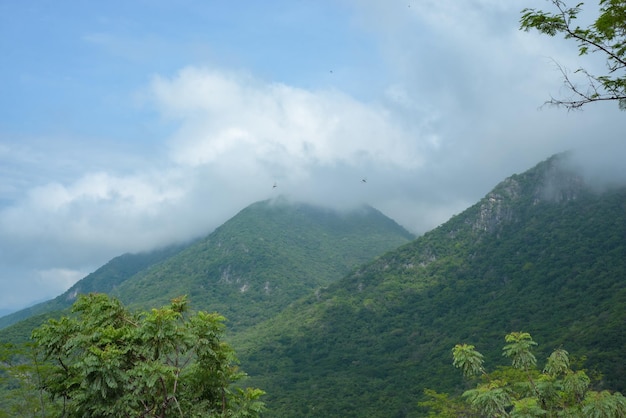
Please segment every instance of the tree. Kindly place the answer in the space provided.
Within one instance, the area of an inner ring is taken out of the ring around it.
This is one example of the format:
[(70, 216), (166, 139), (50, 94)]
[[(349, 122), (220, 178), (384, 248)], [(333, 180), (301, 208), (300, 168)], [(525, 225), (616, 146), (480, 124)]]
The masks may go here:
[(537, 369), (537, 360), (531, 350), (536, 344), (528, 332), (514, 332), (505, 337), (506, 344), (503, 349), (503, 355), (511, 360), (511, 366), (500, 368), (490, 373), (483, 368), (483, 356), (472, 345), (458, 344), (452, 349), (453, 365), (461, 370), (466, 377), (481, 380), (474, 389), (465, 391), (461, 398), (464, 402), (430, 390), (424, 391), (429, 400), (419, 404), (430, 409), (430, 417), (448, 418), (453, 416), (478, 417), (515, 417), (519, 418), (544, 417), (578, 417), (613, 418), (626, 417), (626, 398), (619, 393), (606, 391), (598, 392), (590, 389), (590, 379), (583, 370), (575, 371), (570, 368), (569, 353), (563, 349), (557, 349), (549, 356), (542, 372)]
[(52, 361), (52, 369), (44, 376), (41, 386), (62, 408), (61, 416), (74, 417), (92, 416), (97, 417), (116, 416), (151, 417), (257, 417), (263, 409), (263, 403), (257, 399), (264, 393), (260, 390), (235, 388), (232, 384), (246, 375), (237, 368), (233, 350), (221, 340), (224, 329), (224, 317), (200, 311), (190, 316), (186, 297), (174, 299), (169, 306), (147, 312), (132, 313), (117, 300), (100, 293), (79, 297), (72, 308), (73, 316), (52, 320), (33, 331), (33, 339), (47, 361)]
[(550, 0), (557, 10), (553, 13), (547, 13), (543, 11), (529, 8), (522, 10), (521, 24), (520, 29), (527, 31), (533, 29), (550, 36), (563, 35), (565, 39), (572, 39), (577, 43), (580, 56), (586, 55), (590, 52), (598, 52), (606, 58), (607, 73), (603, 75), (596, 75), (581, 67), (574, 72), (583, 76), (586, 85), (580, 86), (572, 78), (567, 70), (559, 65), (564, 78), (564, 84), (572, 94), (569, 98), (552, 98), (545, 103), (577, 110), (587, 103), (601, 101), (617, 101), (621, 110), (626, 110), (626, 0), (599, 0), (599, 17), (590, 25), (585, 28), (575, 25), (576, 20), (581, 11), (582, 2), (577, 4), (573, 7), (568, 7), (563, 0)]
[(28, 416), (53, 416), (58, 415), (59, 410), (55, 405), (46, 403), (45, 394), (41, 387), (41, 380), (49, 370), (48, 366), (40, 362), (32, 345), (28, 344), (21, 346), (3, 342), (0, 346), (0, 418)]

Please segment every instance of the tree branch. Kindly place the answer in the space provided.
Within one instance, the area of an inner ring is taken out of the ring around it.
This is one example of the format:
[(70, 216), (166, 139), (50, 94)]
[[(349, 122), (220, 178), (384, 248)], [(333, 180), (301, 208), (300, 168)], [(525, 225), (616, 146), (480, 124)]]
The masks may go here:
[[(559, 10), (564, 20), (565, 24), (565, 31), (569, 36), (582, 42), (588, 44), (605, 53), (611, 58), (618, 62), (622, 67), (626, 66), (626, 61), (625, 61), (614, 53), (605, 45), (582, 36), (575, 30), (572, 30), (570, 25), (571, 21), (571, 17), (563, 7), (564, 3), (558, 0), (554, 0), (553, 2)], [(577, 27), (576, 29), (581, 29)]]

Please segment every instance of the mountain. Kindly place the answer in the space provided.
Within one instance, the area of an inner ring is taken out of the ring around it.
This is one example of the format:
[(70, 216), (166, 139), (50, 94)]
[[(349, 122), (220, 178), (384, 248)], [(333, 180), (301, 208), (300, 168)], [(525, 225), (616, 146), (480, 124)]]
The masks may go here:
[(376, 256), (410, 241), (414, 236), (373, 207), (365, 206), (349, 211), (338, 211), (305, 204), (288, 202), (284, 197), (250, 205), (209, 235), (186, 246), (173, 247), (145, 254), (127, 254), (116, 258), (78, 282), (69, 290), (55, 299), (15, 313), (0, 320), (4, 326), (31, 317), (17, 330), (1, 330), (0, 335), (30, 335), (30, 330), (53, 312), (69, 307), (79, 293), (100, 292), (116, 295), (125, 303), (137, 308), (150, 308), (167, 304), (171, 298), (188, 295), (194, 309), (216, 311), (227, 317), (229, 330), (236, 330), (270, 317), (297, 299), (344, 276), (352, 269)]
[(0, 329), (18, 322), (27, 318), (55, 311), (59, 311), (70, 307), (73, 303), (77, 294), (86, 294), (92, 292), (110, 293), (117, 286), (143, 269), (167, 259), (185, 247), (181, 245), (173, 245), (165, 248), (138, 254), (126, 254), (116, 257), (95, 271), (76, 283), (64, 293), (55, 298), (18, 311), (0, 318)]
[(446, 393), (464, 388), (460, 372), (451, 365), (451, 348), (458, 343), (472, 343), (485, 355), (486, 367), (492, 369), (504, 362), (501, 353), (504, 335), (513, 331), (528, 331), (539, 344), (536, 353), (540, 365), (554, 348), (564, 347), (575, 361), (600, 380), (595, 385), (621, 391), (626, 390), (626, 368), (623, 356), (626, 339), (626, 188), (593, 190), (568, 166), (566, 154), (553, 157), (524, 173), (507, 178), (473, 206), (427, 234), (356, 269), (341, 280), (297, 302), (277, 316), (233, 338), (243, 368), (252, 376), (250, 384), (265, 389), (271, 417), (409, 417), (425, 415), (417, 406), (425, 387)]
[(271, 317), (299, 298), (316, 289), (336, 281), (366, 261), (408, 242), (415, 237), (402, 227), (372, 207), (366, 206), (350, 211), (342, 212), (300, 203), (293, 203), (281, 198), (252, 204), (205, 238), (188, 247), (164, 263), (142, 271), (113, 290), (112, 294), (119, 297), (125, 303), (145, 308), (162, 305), (174, 297), (184, 294), (188, 295), (194, 308), (219, 312), (227, 318), (229, 330), (236, 331)]
[[(411, 417), (424, 415), (417, 405), (425, 387), (447, 393), (464, 389), (462, 377), (451, 365), (451, 348), (458, 343), (473, 343), (485, 356), (487, 369), (504, 363), (501, 353), (504, 334), (514, 331), (529, 331), (539, 344), (536, 353), (540, 365), (554, 348), (562, 347), (569, 351), (573, 362), (598, 379), (594, 385), (624, 392), (626, 388), (626, 368), (622, 356), (626, 340), (626, 188), (592, 189), (567, 163), (567, 155), (554, 156), (524, 173), (508, 177), (474, 205), (437, 228), (416, 239), (379, 212), (367, 206), (349, 214), (281, 200), (252, 204), (205, 238), (116, 282), (109, 290), (133, 306), (145, 308), (164, 303), (172, 297), (188, 293), (193, 308), (218, 311), (228, 317), (229, 340), (240, 357), (242, 369), (250, 374), (250, 385), (264, 388), (271, 417)], [(0, 332), (2, 341), (20, 325), (31, 330), (42, 317), (32, 317)]]

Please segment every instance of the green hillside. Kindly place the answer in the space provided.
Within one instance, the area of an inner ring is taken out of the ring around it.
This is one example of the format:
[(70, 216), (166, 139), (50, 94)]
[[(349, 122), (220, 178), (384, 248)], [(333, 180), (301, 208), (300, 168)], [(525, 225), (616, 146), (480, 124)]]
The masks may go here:
[(463, 388), (460, 374), (451, 365), (451, 347), (460, 342), (475, 344), (490, 364), (502, 364), (502, 336), (511, 331), (528, 331), (541, 343), (537, 351), (540, 361), (560, 345), (601, 380), (596, 385), (622, 391), (626, 390), (626, 371), (622, 355), (626, 342), (626, 189), (610, 189), (598, 194), (585, 186), (581, 178), (561, 166), (562, 157), (553, 157), (523, 174), (507, 178), (477, 204), (424, 236), (363, 266), (341, 280), (295, 304), (279, 316), (234, 339), (243, 367), (252, 377), (251, 384), (265, 389), (271, 417), (407, 417), (424, 415), (417, 406), (425, 387), (444, 392)]
[(159, 306), (182, 294), (188, 295), (194, 308), (218, 312), (227, 317), (229, 330), (237, 330), (273, 316), (294, 301), (316, 289), (336, 281), (364, 262), (410, 241), (414, 237), (393, 221), (371, 207), (364, 207), (348, 212), (340, 212), (304, 204), (290, 203), (283, 199), (253, 203), (204, 239), (190, 246), (166, 262), (143, 271), (114, 289), (112, 293), (128, 304), (143, 307)]
[(116, 257), (75, 284), (64, 293), (53, 299), (18, 311), (0, 318), (0, 329), (8, 326), (27, 318), (65, 309), (70, 307), (75, 300), (77, 294), (86, 294), (92, 292), (110, 293), (114, 288), (143, 269), (167, 259), (181, 250), (184, 246), (176, 245), (149, 252), (134, 254), (126, 254)]
[[(153, 308), (180, 294), (188, 294), (193, 308), (220, 312), (228, 318), (229, 338), (250, 378), (249, 384), (267, 391), (268, 417), (424, 417), (417, 404), (425, 388), (458, 393), (464, 389), (461, 374), (451, 366), (451, 348), (458, 343), (473, 343), (490, 365), (505, 364), (501, 355), (502, 337), (512, 331), (528, 331), (540, 344), (536, 351), (540, 363), (556, 347), (568, 349), (575, 364), (586, 368), (598, 387), (626, 392), (626, 370), (621, 356), (626, 344), (626, 187), (594, 191), (564, 163), (565, 156), (556, 156), (502, 182), (476, 204), (425, 235), (410, 242), (412, 236), (381, 213), (369, 207), (343, 213), (283, 200), (259, 202), (246, 208), (207, 237), (135, 272), (98, 280), (112, 293), (134, 308)], [(45, 312), (0, 331), (0, 341), (15, 340), (53, 312)], [(95, 284), (77, 288), (101, 291)]]
[(206, 237), (183, 247), (179, 246), (144, 254), (127, 254), (116, 258), (83, 279), (62, 295), (52, 300), (12, 314), (0, 320), (4, 326), (30, 318), (11, 327), (0, 330), (0, 341), (19, 341), (29, 337), (31, 329), (56, 312), (68, 308), (79, 293), (100, 292), (114, 295), (135, 308), (150, 308), (165, 305), (173, 298), (184, 294), (188, 295), (194, 309), (216, 311), (227, 317), (229, 330), (256, 323), (272, 316), (297, 299), (344, 276), (352, 269), (376, 256), (410, 241), (414, 236), (377, 210), (367, 206), (344, 212), (303, 204), (291, 203), (281, 198), (250, 205)]

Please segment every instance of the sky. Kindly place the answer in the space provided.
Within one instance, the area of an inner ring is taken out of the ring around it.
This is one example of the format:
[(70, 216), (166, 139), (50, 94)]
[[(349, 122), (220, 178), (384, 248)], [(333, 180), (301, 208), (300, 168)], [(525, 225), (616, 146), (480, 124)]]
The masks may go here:
[[(558, 66), (573, 71), (581, 66), (602, 73), (605, 62), (598, 56), (579, 57), (574, 42), (519, 30), (520, 10), (529, 7), (550, 10), (549, 0), (196, 0), (22, 1), (0, 0), (0, 314), (55, 297), (114, 257), (127, 252), (143, 251), (205, 235), (253, 202), (283, 195), (292, 199), (341, 208), (370, 204), (416, 234), (424, 233), (475, 203), (506, 177), (526, 170), (555, 153), (572, 150), (586, 174), (598, 180), (625, 181), (626, 115), (615, 103), (596, 103), (576, 112), (541, 105), (552, 96), (566, 96)], [(580, 19), (593, 17), (591, 8)]]

